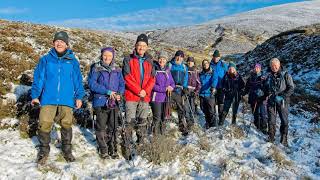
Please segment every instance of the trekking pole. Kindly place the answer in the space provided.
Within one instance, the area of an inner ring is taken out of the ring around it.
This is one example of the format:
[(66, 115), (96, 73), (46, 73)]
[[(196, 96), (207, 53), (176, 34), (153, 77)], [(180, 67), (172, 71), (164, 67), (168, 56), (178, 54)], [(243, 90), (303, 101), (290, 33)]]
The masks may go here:
[(96, 115), (94, 110), (93, 109), (92, 123), (92, 133), (95, 134), (95, 127)]
[(216, 118), (214, 119), (216, 119), (215, 123), (215, 127), (218, 127), (218, 121), (220, 120), (219, 115), (219, 110), (218, 106), (219, 106), (216, 102), (215, 104), (215, 108), (214, 106), (215, 110), (215, 114)]
[[(253, 113), (253, 122), (255, 119), (255, 115), (257, 103), (257, 101), (255, 101), (253, 112), (252, 115)], [(258, 129), (260, 129), (260, 122), (258, 122)], [(259, 117), (259, 116), (258, 115), (258, 117)], [(251, 121), (251, 123), (252, 123), (252, 122)]]
[(166, 120), (171, 118), (171, 104), (170, 106), (171, 98), (171, 91), (169, 91), (165, 94), (167, 94), (166, 99), (166, 101), (164, 105), (165, 117), (164, 119)]

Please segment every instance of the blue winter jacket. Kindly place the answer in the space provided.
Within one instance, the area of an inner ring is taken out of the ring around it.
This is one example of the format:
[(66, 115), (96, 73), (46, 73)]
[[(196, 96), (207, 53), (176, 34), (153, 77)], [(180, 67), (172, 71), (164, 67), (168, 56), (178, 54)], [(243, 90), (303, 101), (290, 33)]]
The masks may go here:
[(213, 73), (210, 67), (210, 70), (206, 72), (204, 71), (200, 72), (199, 77), (201, 85), (200, 91), (199, 94), (200, 97), (210, 97), (211, 95), (211, 88), (213, 88)]
[(221, 60), (219, 60), (219, 62), (217, 64), (212, 61), (210, 62), (210, 66), (213, 72), (213, 87), (217, 89), (223, 88), (222, 87), (222, 86), (221, 82), (224, 76), (228, 70), (228, 66), (227, 63), (226, 63)]
[(49, 53), (40, 58), (39, 62), (34, 72), (34, 78), (32, 86), (31, 93), (32, 99), (39, 98), (42, 106), (47, 105), (63, 105), (71, 107), (74, 107), (76, 98), (80, 100), (84, 97), (85, 93), (82, 82), (82, 77), (78, 60), (75, 57), (72, 50), (68, 49), (65, 55), (59, 58), (56, 51), (53, 47), (49, 52)]
[(88, 79), (88, 83), (90, 90), (93, 95), (93, 101), (92, 103), (93, 107), (101, 107), (110, 105), (110, 101), (109, 96), (110, 98), (111, 91), (116, 92), (122, 95), (124, 94), (125, 88), (125, 84), (121, 69), (112, 64), (109, 69), (105, 68), (101, 63), (101, 61), (96, 63), (95, 63), (91, 66)]
[(172, 59), (169, 63), (169, 67), (176, 86), (174, 90), (174, 92), (181, 93), (181, 90), (184, 88), (188, 88), (188, 69), (186, 65), (182, 62), (181, 64), (176, 64), (175, 59)]

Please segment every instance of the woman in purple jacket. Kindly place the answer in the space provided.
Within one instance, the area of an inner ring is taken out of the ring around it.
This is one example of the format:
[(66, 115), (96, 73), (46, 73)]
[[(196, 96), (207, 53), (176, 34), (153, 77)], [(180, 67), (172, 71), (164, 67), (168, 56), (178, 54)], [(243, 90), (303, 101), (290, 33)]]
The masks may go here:
[(175, 86), (172, 76), (170, 72), (170, 69), (166, 66), (168, 57), (167, 53), (163, 51), (161, 51), (158, 57), (158, 61), (154, 63), (155, 68), (156, 72), (156, 81), (152, 91), (151, 98), (151, 103), (150, 103), (152, 110), (153, 116), (153, 120), (152, 127), (154, 135), (156, 135), (163, 134), (165, 129), (165, 125), (164, 121), (165, 117), (164, 106), (166, 101), (168, 97), (166, 96), (170, 95)]
[(121, 100), (121, 96), (124, 92), (125, 86), (123, 77), (121, 69), (116, 67), (114, 63), (114, 51), (112, 47), (108, 47), (101, 50), (101, 54), (100, 61), (95, 63), (91, 65), (88, 81), (89, 86), (90, 90), (93, 95), (93, 100), (92, 104), (97, 117), (96, 136), (99, 152), (101, 158), (106, 158), (110, 156), (113, 158), (118, 158), (117, 149), (117, 144), (116, 137), (118, 125), (118, 114), (119, 108), (116, 103)]

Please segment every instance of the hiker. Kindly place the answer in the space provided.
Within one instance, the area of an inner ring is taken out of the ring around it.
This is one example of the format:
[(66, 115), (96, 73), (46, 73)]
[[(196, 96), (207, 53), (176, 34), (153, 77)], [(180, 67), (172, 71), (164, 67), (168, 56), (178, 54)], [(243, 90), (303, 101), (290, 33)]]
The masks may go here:
[(241, 97), (244, 91), (245, 84), (241, 76), (237, 71), (236, 68), (236, 64), (232, 62), (230, 62), (228, 71), (222, 80), (221, 84), (223, 89), (224, 96), (224, 102), (223, 111), (221, 117), (221, 119), (219, 119), (219, 124), (220, 126), (224, 124), (224, 121), (226, 117), (231, 106), (232, 104), (232, 124), (236, 125), (236, 119), (238, 111), (239, 104), (242, 98), (243, 97)]
[(150, 105), (152, 110), (153, 118), (152, 128), (154, 136), (155, 135), (159, 135), (159, 134), (163, 135), (165, 130), (165, 118), (166, 114), (165, 109), (166, 101), (168, 101), (175, 86), (172, 76), (169, 69), (166, 65), (167, 65), (168, 55), (165, 51), (161, 51), (158, 57), (158, 61), (154, 62), (154, 64), (156, 72), (156, 80), (155, 84), (153, 88), (151, 97), (152, 97)]
[[(212, 56), (212, 59), (210, 63), (211, 70), (213, 71), (213, 86), (212, 93), (214, 94), (215, 100), (215, 106), (219, 107), (218, 108), (219, 119), (221, 119), (222, 111), (223, 111), (224, 99), (224, 95), (222, 89), (222, 80), (228, 70), (228, 64), (222, 60), (221, 59), (221, 55), (219, 51), (220, 50), (215, 50)], [(215, 113), (216, 115), (216, 108), (214, 108)]]
[(146, 142), (147, 138), (147, 118), (149, 111), (149, 104), (151, 97), (151, 92), (155, 83), (155, 70), (154, 70), (152, 57), (146, 52), (148, 49), (148, 37), (144, 34), (140, 34), (137, 38), (134, 51), (129, 56), (124, 58), (123, 63), (123, 74), (125, 81), (125, 88), (126, 110), (126, 120), (124, 130), (124, 155), (127, 160), (132, 159), (132, 132), (133, 128), (136, 129), (137, 139), (137, 144), (141, 145)]
[(267, 116), (266, 101), (266, 97), (264, 93), (264, 84), (265, 78), (262, 74), (261, 70), (262, 68), (261, 64), (257, 63), (256, 63), (254, 67), (253, 71), (247, 81), (245, 87), (245, 94), (249, 94), (248, 103), (250, 104), (254, 118), (254, 123), (257, 129), (258, 129), (265, 134), (267, 134)]
[(208, 128), (213, 127), (217, 125), (217, 118), (214, 111), (215, 99), (213, 92), (212, 94), (213, 84), (213, 74), (212, 70), (210, 66), (210, 62), (207, 60), (203, 60), (202, 63), (202, 70), (199, 75), (200, 77), (201, 86), (199, 94), (200, 100), (200, 105), (201, 109), (205, 115), (206, 125), (207, 130)]
[(195, 61), (193, 57), (187, 57), (188, 73), (188, 97), (186, 100), (185, 110), (186, 114), (187, 121), (189, 124), (188, 123), (188, 128), (192, 127), (194, 123), (195, 120), (196, 108), (195, 100), (199, 93), (200, 87), (199, 73), (198, 72), (196, 69), (195, 65)]
[(100, 61), (96, 62), (91, 65), (89, 74), (88, 79), (88, 84), (91, 92), (93, 96), (92, 105), (97, 118), (96, 131), (96, 138), (100, 157), (104, 159), (110, 157), (114, 159), (118, 158), (117, 149), (117, 137), (118, 133), (117, 130), (119, 125), (118, 120), (119, 107), (118, 106), (121, 99), (121, 95), (123, 95), (125, 86), (124, 81), (121, 70), (114, 62), (115, 52), (111, 46), (101, 49)]
[(32, 103), (33, 105), (38, 104), (41, 106), (39, 118), (39, 126), (38, 137), (40, 145), (39, 146), (40, 148), (37, 159), (37, 163), (41, 165), (45, 164), (49, 154), (50, 148), (50, 133), (55, 120), (60, 123), (61, 127), (62, 152), (64, 157), (67, 162), (72, 162), (76, 160), (72, 153), (71, 143), (72, 139), (72, 130), (73, 108), (79, 109), (82, 105), (82, 100), (85, 94), (82, 82), (82, 77), (78, 60), (75, 57), (71, 49), (69, 49), (69, 37), (67, 33), (61, 30), (54, 35), (53, 43), (53, 47), (47, 54), (40, 58), (39, 62), (36, 67), (34, 73), (34, 78), (31, 91)]
[(179, 129), (182, 133), (183, 137), (184, 136), (188, 135), (188, 123), (186, 118), (185, 107), (184, 108), (185, 103), (183, 101), (183, 96), (187, 96), (188, 94), (188, 71), (187, 67), (184, 63), (184, 52), (180, 50), (178, 50), (175, 54), (174, 58), (169, 62), (169, 66), (173, 79), (175, 83), (175, 87), (173, 91), (171, 100), (176, 104), (177, 108), (178, 115), (179, 121), (178, 123)]
[(276, 123), (277, 112), (278, 113), (281, 121), (280, 130), (281, 137), (280, 141), (284, 146), (288, 146), (287, 138), (288, 132), (288, 109), (290, 102), (290, 97), (294, 91), (294, 84), (293, 80), (291, 76), (285, 68), (281, 66), (280, 60), (276, 58), (272, 58), (270, 62), (270, 66), (265, 83), (265, 92), (268, 97), (267, 103), (268, 119), (269, 137), (269, 141), (273, 143), (275, 141)]

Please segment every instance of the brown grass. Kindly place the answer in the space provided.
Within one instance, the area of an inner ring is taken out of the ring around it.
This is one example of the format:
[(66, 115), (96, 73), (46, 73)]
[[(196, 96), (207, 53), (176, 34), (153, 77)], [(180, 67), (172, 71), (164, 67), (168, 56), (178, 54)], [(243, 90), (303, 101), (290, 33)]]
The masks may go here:
[(293, 164), (293, 162), (289, 160), (287, 160), (285, 156), (281, 152), (278, 147), (277, 147), (273, 145), (271, 148), (270, 153), (272, 154), (270, 154), (272, 159), (281, 167), (286, 166), (292, 166)]
[[(4, 70), (0, 71), (0, 81), (13, 82), (18, 83), (19, 80), (17, 79), (21, 74), (27, 70), (33, 69), (35, 67), (36, 63), (35, 61), (25, 61), (30, 58), (30, 57), (22, 56), (23, 59), (17, 60), (13, 59), (10, 53), (8, 52), (0, 52), (0, 67), (4, 68)], [(34, 58), (38, 58), (39, 56), (35, 54), (33, 54), (30, 56)]]
[(180, 149), (182, 148), (181, 145), (177, 144), (176, 140), (173, 139), (168, 136), (161, 135), (161, 136), (154, 137), (151, 142), (152, 143), (147, 143), (142, 146), (139, 146), (137, 149), (139, 153), (140, 154), (149, 161), (155, 164), (160, 165), (160, 164), (170, 162), (176, 159), (176, 158), (179, 154)]
[(33, 48), (27, 43), (18, 42), (12, 41), (14, 42), (10, 42), (6, 44), (4, 44), (3, 49), (4, 50), (9, 52), (22, 53), (26, 54), (30, 54), (34, 53)]
[(0, 119), (2, 119), (8, 117), (15, 117), (16, 111), (16, 106), (12, 103), (2, 104), (4, 103), (0, 102)]

